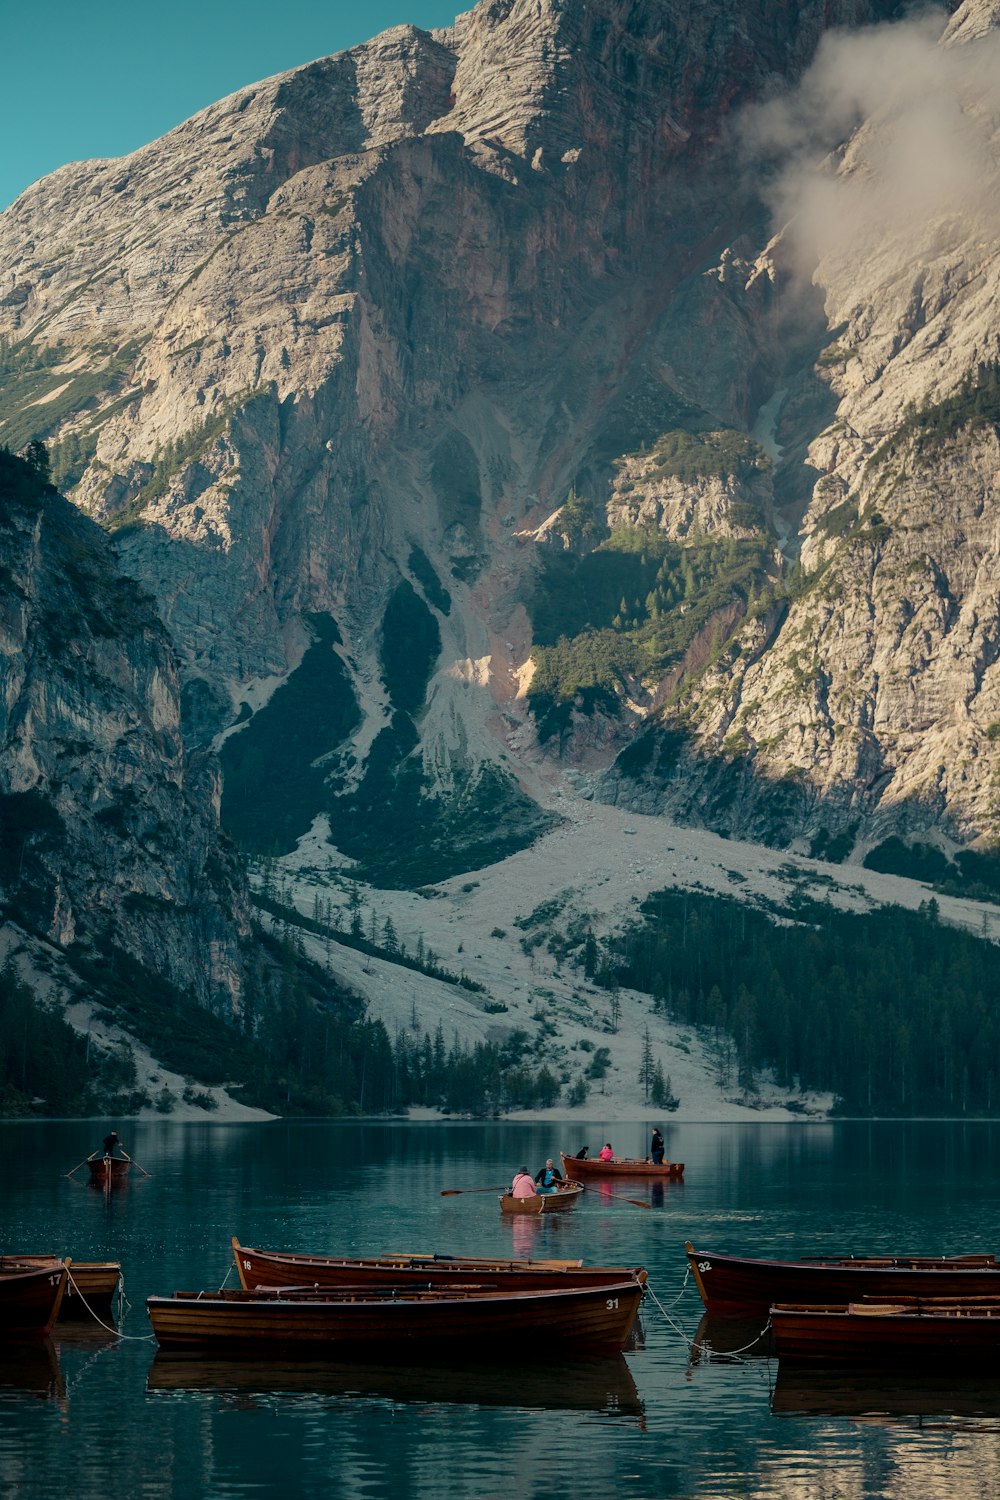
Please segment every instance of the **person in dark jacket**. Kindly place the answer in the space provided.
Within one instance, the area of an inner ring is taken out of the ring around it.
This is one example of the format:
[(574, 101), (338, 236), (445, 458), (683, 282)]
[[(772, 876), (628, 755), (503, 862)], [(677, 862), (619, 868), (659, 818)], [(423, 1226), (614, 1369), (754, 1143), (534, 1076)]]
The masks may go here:
[(116, 1131), (112, 1130), (103, 1140), (103, 1155), (107, 1157), (113, 1157), (117, 1155), (124, 1156), (125, 1154), (124, 1150), (121, 1146), (120, 1140)]
[(554, 1166), (553, 1159), (548, 1159), (545, 1165), (535, 1176), (534, 1181), (540, 1193), (549, 1193), (557, 1191), (559, 1184), (563, 1181), (562, 1174)]
[(654, 1164), (662, 1164), (664, 1160), (665, 1150), (665, 1146), (664, 1139), (658, 1127), (654, 1127), (652, 1132), (650, 1152), (651, 1159)]

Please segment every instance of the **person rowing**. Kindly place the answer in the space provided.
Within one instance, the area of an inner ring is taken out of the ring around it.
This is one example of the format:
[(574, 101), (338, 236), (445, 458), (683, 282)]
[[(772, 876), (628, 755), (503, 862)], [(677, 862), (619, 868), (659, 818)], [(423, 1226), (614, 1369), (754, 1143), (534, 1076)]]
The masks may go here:
[(544, 1167), (535, 1175), (534, 1182), (538, 1191), (544, 1194), (557, 1192), (563, 1181), (562, 1174), (555, 1167), (552, 1159), (547, 1159)]

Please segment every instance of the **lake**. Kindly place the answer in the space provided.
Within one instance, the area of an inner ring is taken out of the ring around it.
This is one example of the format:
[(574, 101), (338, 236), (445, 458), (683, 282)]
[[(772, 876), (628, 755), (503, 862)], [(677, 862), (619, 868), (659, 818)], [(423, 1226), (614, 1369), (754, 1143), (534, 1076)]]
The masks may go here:
[[(1, 1248), (123, 1261), (127, 1302), (119, 1341), (102, 1332), (58, 1332), (52, 1348), (0, 1355), (0, 1500), (85, 1500), (328, 1496), (396, 1500), (483, 1497), (637, 1497), (822, 1497), (826, 1500), (995, 1496), (1000, 1490), (1000, 1382), (966, 1375), (873, 1381), (820, 1373), (791, 1380), (767, 1357), (691, 1354), (702, 1307), (686, 1274), (685, 1239), (706, 1250), (751, 1254), (938, 1253), (997, 1249), (1000, 1123), (862, 1122), (668, 1126), (667, 1155), (687, 1163), (684, 1185), (615, 1184), (615, 1192), (651, 1203), (643, 1209), (589, 1190), (572, 1210), (537, 1221), (501, 1219), (494, 1191), (442, 1196), (442, 1188), (499, 1188), (522, 1163), (534, 1171), (550, 1156), (611, 1140), (618, 1154), (644, 1154), (648, 1133), (639, 1126), (286, 1122), (247, 1125), (173, 1124), (166, 1120), (124, 1125), (124, 1144), (149, 1175), (108, 1196), (64, 1175), (101, 1141), (103, 1122), (5, 1123)], [(230, 1235), (256, 1246), (354, 1254), (393, 1250), (577, 1257), (605, 1264), (644, 1264), (650, 1275), (639, 1346), (624, 1356), (547, 1365), (531, 1360), (440, 1368), (225, 1361), (155, 1354), (143, 1303), (148, 1294), (232, 1285)], [(712, 1331), (716, 1348), (742, 1346), (757, 1330)]]

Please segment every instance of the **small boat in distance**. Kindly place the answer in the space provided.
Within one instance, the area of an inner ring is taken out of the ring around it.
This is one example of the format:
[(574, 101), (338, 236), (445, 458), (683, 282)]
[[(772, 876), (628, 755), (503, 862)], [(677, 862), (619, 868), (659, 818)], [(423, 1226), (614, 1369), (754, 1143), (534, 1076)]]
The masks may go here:
[(847, 1304), (869, 1296), (894, 1301), (900, 1296), (937, 1297), (1000, 1296), (1000, 1268), (992, 1254), (945, 1257), (854, 1257), (808, 1258), (790, 1261), (728, 1256), (698, 1250), (688, 1241), (685, 1248), (693, 1277), (706, 1308), (714, 1312), (767, 1311), (773, 1304), (794, 1302), (812, 1305)]
[(679, 1180), (683, 1178), (685, 1168), (684, 1163), (672, 1162), (655, 1163), (648, 1159), (636, 1159), (626, 1158), (609, 1160), (582, 1158), (561, 1152), (560, 1155), (564, 1174), (569, 1178), (578, 1181), (586, 1181), (601, 1178), (607, 1179), (615, 1177), (640, 1177), (655, 1180)]
[(945, 1364), (978, 1365), (995, 1369), (1000, 1352), (1000, 1298), (973, 1298), (964, 1300), (915, 1298), (889, 1302), (875, 1300), (821, 1307), (798, 1304), (777, 1304), (770, 1309), (770, 1322), (776, 1352), (780, 1360), (863, 1364), (866, 1368), (915, 1368), (926, 1364), (935, 1370)]
[(59, 1312), (66, 1285), (68, 1263), (57, 1257), (40, 1258), (34, 1263), (16, 1256), (2, 1256), (0, 1260), (0, 1348), (9, 1340), (44, 1337), (49, 1334)]
[(584, 1185), (576, 1182), (567, 1182), (553, 1191), (538, 1193), (522, 1198), (516, 1198), (510, 1194), (502, 1194), (499, 1199), (501, 1213), (517, 1215), (536, 1215), (563, 1210), (572, 1207), (584, 1190)]
[(635, 1278), (644, 1285), (647, 1272), (641, 1267), (584, 1267), (580, 1260), (538, 1260), (403, 1254), (354, 1259), (263, 1250), (242, 1246), (234, 1236), (231, 1243), (237, 1270), (243, 1290), (305, 1286), (314, 1288), (435, 1286), (473, 1284), (481, 1288), (525, 1290), (564, 1286), (599, 1286)]
[(306, 1353), (363, 1351), (369, 1359), (382, 1351), (395, 1356), (405, 1350), (408, 1361), (437, 1358), (459, 1348), (480, 1356), (507, 1349), (523, 1355), (534, 1336), (547, 1352), (557, 1348), (622, 1351), (634, 1330), (643, 1294), (643, 1286), (635, 1278), (594, 1287), (563, 1287), (527, 1290), (486, 1290), (460, 1285), (426, 1288), (293, 1289), (205, 1292), (175, 1292), (172, 1297), (149, 1297), (146, 1309), (160, 1347), (301, 1352)]

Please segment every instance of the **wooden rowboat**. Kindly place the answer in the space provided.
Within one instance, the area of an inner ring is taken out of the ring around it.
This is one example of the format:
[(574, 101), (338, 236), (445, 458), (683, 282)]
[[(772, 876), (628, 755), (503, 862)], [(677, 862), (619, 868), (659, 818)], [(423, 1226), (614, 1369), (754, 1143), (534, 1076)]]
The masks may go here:
[(502, 1350), (523, 1352), (532, 1336), (552, 1348), (623, 1350), (633, 1330), (644, 1290), (636, 1278), (597, 1287), (564, 1287), (516, 1292), (453, 1286), (432, 1290), (408, 1288), (400, 1295), (390, 1289), (340, 1290), (334, 1298), (329, 1292), (292, 1289), (206, 1293), (175, 1292), (172, 1297), (149, 1297), (146, 1306), (155, 1336), (161, 1347), (231, 1350), (258, 1349), (312, 1353), (327, 1351), (407, 1352), (407, 1359), (438, 1357), (458, 1348), (483, 1356)]
[(772, 1304), (794, 1302), (811, 1305), (847, 1304), (867, 1296), (895, 1300), (898, 1296), (949, 1297), (1000, 1295), (1000, 1268), (991, 1254), (950, 1257), (857, 1257), (804, 1259), (789, 1261), (726, 1256), (697, 1250), (687, 1241), (685, 1248), (693, 1276), (706, 1308), (714, 1312), (766, 1312)]
[(609, 1179), (616, 1177), (639, 1177), (662, 1181), (683, 1179), (685, 1163), (673, 1162), (654, 1163), (648, 1159), (632, 1159), (626, 1158), (609, 1161), (581, 1158), (560, 1153), (563, 1171), (566, 1176), (577, 1181), (587, 1181), (599, 1178)]
[(558, 1211), (572, 1207), (584, 1190), (584, 1186), (578, 1183), (568, 1182), (552, 1192), (538, 1193), (526, 1198), (516, 1198), (509, 1194), (501, 1195), (499, 1199), (500, 1209), (503, 1214), (527, 1215), (536, 1215)]
[(127, 1176), (131, 1166), (131, 1160), (127, 1158), (119, 1158), (93, 1153), (86, 1161), (90, 1174), (91, 1181), (104, 1185), (122, 1183)]
[(9, 1340), (47, 1336), (58, 1315), (66, 1284), (68, 1263), (56, 1257), (41, 1258), (35, 1263), (16, 1257), (0, 1257), (0, 1346)]
[[(74, 1259), (65, 1261), (69, 1269), (64, 1293), (58, 1316), (60, 1321), (78, 1317), (86, 1317), (92, 1312), (101, 1316), (110, 1315), (114, 1300), (122, 1280), (122, 1269), (119, 1261), (81, 1261)], [(28, 1255), (17, 1258), (31, 1265), (50, 1264), (52, 1257)]]
[(933, 1367), (954, 1363), (995, 1366), (1000, 1352), (1000, 1298), (956, 1300), (945, 1299), (915, 1299), (892, 1302), (869, 1301), (822, 1307), (794, 1304), (775, 1305), (770, 1312), (771, 1330), (779, 1359), (843, 1363), (858, 1362), (870, 1368), (875, 1366), (912, 1368), (926, 1363)]
[(319, 1288), (370, 1286), (393, 1287), (473, 1284), (484, 1288), (528, 1290), (562, 1286), (598, 1286), (634, 1277), (644, 1284), (647, 1272), (641, 1267), (584, 1267), (579, 1260), (511, 1260), (441, 1255), (401, 1255), (355, 1259), (262, 1250), (244, 1246), (233, 1236), (232, 1248), (237, 1271), (244, 1291), (264, 1287), (309, 1286)]

